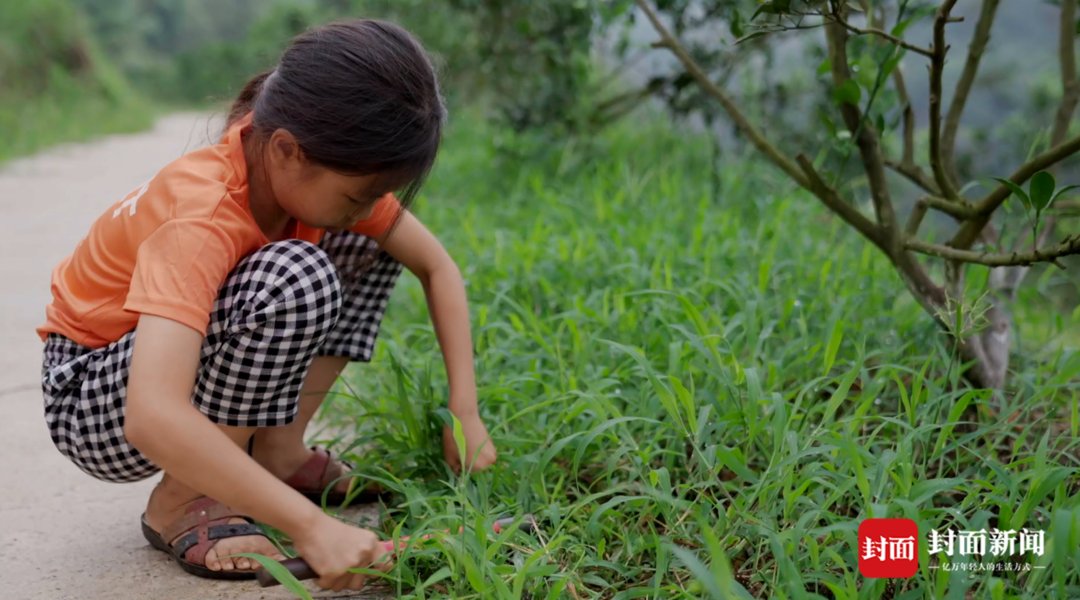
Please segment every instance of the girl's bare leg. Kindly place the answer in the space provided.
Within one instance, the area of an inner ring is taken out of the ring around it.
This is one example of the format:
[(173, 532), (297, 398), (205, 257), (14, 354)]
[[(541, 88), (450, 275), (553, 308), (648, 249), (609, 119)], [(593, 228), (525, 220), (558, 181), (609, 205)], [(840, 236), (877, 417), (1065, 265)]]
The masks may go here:
[[(342, 357), (316, 357), (312, 363), (300, 392), (299, 413), (296, 419), (287, 426), (260, 428), (254, 432), (253, 457), (272, 473), (281, 478), (289, 477), (309, 459), (312, 453), (304, 442), (304, 434), (307, 426), (321, 405), (332, 385), (350, 359)], [(337, 489), (344, 491), (348, 490), (349, 480), (343, 480), (338, 483)]]
[[(183, 516), (183, 504), (203, 495), (173, 478), (167, 473), (163, 473), (163, 477), (151, 494), (146, 509), (146, 519), (151, 528), (160, 533), (169, 524)], [(247, 558), (228, 558), (229, 554), (247, 552), (259, 553), (281, 560), (285, 558), (265, 536), (242, 536), (222, 539), (209, 550), (205, 558), (205, 565), (212, 570), (255, 570), (259, 565)], [(218, 426), (222, 431), (240, 447), (245, 448), (248, 439), (254, 432), (256, 428)], [(231, 519), (229, 523), (245, 523), (243, 519)], [(171, 543), (175, 540), (166, 540)]]
[[(338, 357), (316, 357), (313, 361), (301, 390), (299, 413), (295, 421), (287, 426), (263, 428), (218, 426), (226, 435), (246, 451), (249, 438), (255, 436), (253, 457), (269, 471), (282, 478), (288, 477), (307, 461), (311, 453), (304, 443), (305, 429), (323, 401), (327, 393), (349, 359)], [(167, 525), (183, 515), (182, 506), (202, 494), (164, 473), (162, 479), (151, 494), (146, 511), (148, 525), (160, 533)], [(246, 558), (226, 558), (231, 553), (254, 552), (280, 559), (285, 559), (267, 538), (260, 536), (241, 536), (221, 540), (207, 553), (205, 563), (211, 570), (254, 570), (258, 565)], [(338, 485), (344, 491), (348, 485), (347, 479)], [(242, 519), (235, 519), (230, 522), (243, 523)]]

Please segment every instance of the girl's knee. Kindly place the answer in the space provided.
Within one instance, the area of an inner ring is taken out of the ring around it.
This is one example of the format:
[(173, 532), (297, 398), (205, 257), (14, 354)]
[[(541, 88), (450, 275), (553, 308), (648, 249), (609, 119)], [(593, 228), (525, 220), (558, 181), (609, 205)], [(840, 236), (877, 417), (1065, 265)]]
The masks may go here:
[(318, 316), (318, 320), (333, 322), (340, 311), (342, 301), (341, 282), (335, 265), (325, 250), (309, 242), (296, 239), (289, 239), (266, 245), (247, 257), (237, 268), (234, 276), (247, 282), (246, 287), (267, 303), (284, 306), (294, 313), (308, 312)]

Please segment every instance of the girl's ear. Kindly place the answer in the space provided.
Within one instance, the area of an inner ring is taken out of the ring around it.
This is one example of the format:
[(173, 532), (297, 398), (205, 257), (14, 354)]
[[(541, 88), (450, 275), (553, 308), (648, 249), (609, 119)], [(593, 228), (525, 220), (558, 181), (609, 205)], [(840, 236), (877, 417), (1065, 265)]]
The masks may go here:
[(304, 165), (306, 159), (294, 136), (288, 130), (279, 128), (273, 132), (267, 145), (267, 150), (270, 154), (271, 162), (278, 168), (298, 168)]

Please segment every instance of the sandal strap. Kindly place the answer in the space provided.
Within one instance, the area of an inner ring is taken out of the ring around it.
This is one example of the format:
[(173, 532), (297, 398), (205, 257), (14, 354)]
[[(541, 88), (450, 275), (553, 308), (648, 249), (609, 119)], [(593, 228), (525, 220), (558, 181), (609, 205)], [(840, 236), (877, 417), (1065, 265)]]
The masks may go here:
[(184, 515), (163, 529), (161, 536), (167, 543), (181, 535), (197, 527), (205, 527), (212, 521), (217, 521), (234, 517), (243, 518), (250, 522), (250, 518), (238, 511), (207, 496), (202, 496), (186, 504)]
[(322, 448), (314, 446), (310, 448), (313, 452), (312, 457), (284, 482), (289, 486), (301, 490), (324, 490), (335, 477), (329, 473), (332, 456), (328, 451)]
[(322, 489), (321, 483), (325, 478), (330, 462), (330, 454), (321, 448), (313, 447), (313, 455), (291, 476), (285, 480), (286, 484), (294, 488), (304, 490)]
[(175, 553), (184, 560), (205, 566), (205, 556), (218, 540), (231, 537), (254, 535), (265, 535), (261, 528), (253, 523), (233, 524), (227, 523), (227, 518), (214, 522), (219, 524), (189, 532), (173, 545)]

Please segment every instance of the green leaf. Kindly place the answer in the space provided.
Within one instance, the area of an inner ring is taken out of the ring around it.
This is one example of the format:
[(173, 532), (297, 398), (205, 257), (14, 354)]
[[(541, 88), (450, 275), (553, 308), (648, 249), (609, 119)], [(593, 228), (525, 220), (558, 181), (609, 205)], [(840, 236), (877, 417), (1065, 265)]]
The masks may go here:
[(988, 586), (991, 596), (991, 600), (1004, 600), (1005, 596), (1005, 588), (1003, 580), (999, 578), (991, 577), (989, 580)]
[(824, 373), (828, 374), (831, 370), (835, 360), (838, 350), (843, 338), (843, 331), (844, 327), (842, 319), (838, 318), (834, 323), (832, 329), (826, 348), (824, 355)]
[(756, 19), (760, 14), (770, 14), (775, 12), (775, 8), (772, 6), (771, 2), (767, 2), (762, 4), (755, 10), (750, 19), (752, 21)]
[(861, 89), (854, 79), (848, 79), (834, 90), (834, 99), (839, 103), (846, 103), (858, 107), (861, 99)]
[(1067, 192), (1080, 187), (1080, 185), (1068, 185), (1058, 190), (1051, 199), (1047, 207), (1051, 206), (1060, 196)]
[(727, 467), (750, 484), (756, 484), (759, 479), (758, 475), (749, 469), (744, 456), (739, 452), (737, 448), (731, 448), (721, 445), (716, 450), (717, 458), (723, 466)]
[(994, 179), (1008, 188), (1011, 192), (1011, 194), (1016, 195), (1027, 209), (1029, 210), (1033, 207), (1031, 201), (1026, 192), (1018, 185), (1008, 179), (995, 177)]
[(839, 407), (847, 398), (851, 388), (856, 378), (858, 378), (860, 368), (857, 364), (843, 375), (826, 404), (824, 415), (823, 422), (832, 422), (832, 419)]
[(682, 562), (691, 573), (696, 581), (700, 583), (701, 585), (711, 598), (721, 598), (725, 597), (720, 588), (720, 584), (710, 571), (708, 567), (702, 562), (695, 552), (677, 545), (669, 544), (668, 547), (673, 554)]
[(905, 55), (906, 50), (902, 49), (896, 49), (891, 57), (883, 64), (880, 76), (882, 78), (890, 76), (893, 71), (899, 66)]
[(818, 110), (818, 118), (821, 123), (828, 131), (831, 138), (837, 138), (837, 125), (828, 112), (820, 108)]
[(734, 10), (730, 23), (730, 33), (737, 39), (742, 38), (745, 34), (741, 17), (741, 15), (738, 10)]
[(283, 565), (278, 561), (264, 555), (253, 553), (239, 553), (232, 555), (238, 557), (246, 557), (254, 560), (258, 562), (286, 589), (293, 593), (298, 598), (305, 600), (312, 600), (312, 596), (301, 582)]
[(740, 38), (736, 40), (735, 44), (737, 45), (746, 41), (752, 40), (752, 39), (766, 35), (769, 31), (761, 30), (757, 30)]
[(1056, 467), (1040, 473), (1033, 478), (1033, 482), (1028, 484), (1028, 493), (1013, 516), (1012, 521), (1012, 528), (1017, 529), (1027, 526), (1027, 519), (1042, 503), (1046, 497), (1068, 477), (1074, 474), (1074, 469), (1067, 467)]
[(772, 0), (763, 3), (755, 11), (750, 19), (751, 21), (755, 19), (761, 14), (782, 14), (790, 9), (790, 0)]
[(1053, 176), (1048, 171), (1040, 171), (1032, 177), (1029, 185), (1030, 193), (1030, 200), (1037, 212), (1040, 212), (1048, 206), (1051, 200), (1056, 184)]
[(940, 431), (933, 450), (931, 456), (936, 458), (945, 446), (946, 442), (952, 440), (951, 433), (959, 422), (962, 415), (967, 408), (979, 395), (977, 390), (969, 390), (954, 403), (950, 410), (943, 427)]
[(749, 599), (753, 597), (734, 576), (732, 567), (724, 549), (712, 526), (712, 522), (698, 513), (696, 517), (698, 528), (705, 540), (708, 550), (708, 554), (711, 560), (710, 568), (714, 580), (719, 584), (722, 598), (729, 598)]
[(904, 33), (910, 24), (914, 22), (915, 18), (909, 18), (898, 23), (893, 27), (891, 31), (891, 35), (898, 38), (902, 38)]
[(428, 577), (428, 579), (424, 581), (423, 587), (428, 587), (452, 576), (453, 573), (449, 567), (444, 566)]
[(1063, 508), (1055, 511), (1051, 516), (1051, 527), (1049, 532), (1050, 540), (1050, 546), (1047, 550), (1056, 559), (1052, 561), (1055, 582), (1060, 595), (1064, 596), (1065, 591), (1063, 587), (1066, 577), (1066, 570), (1068, 561), (1063, 558), (1069, 555), (1071, 545), (1075, 549), (1075, 541), (1070, 545), (1070, 530), (1074, 519), (1071, 511)]
[(452, 420), (452, 432), (453, 438), (458, 449), (460, 462), (463, 473), (467, 471), (469, 466), (466, 461), (466, 449), (467, 447), (463, 431), (463, 427), (461, 422), (456, 415), (451, 414)]

